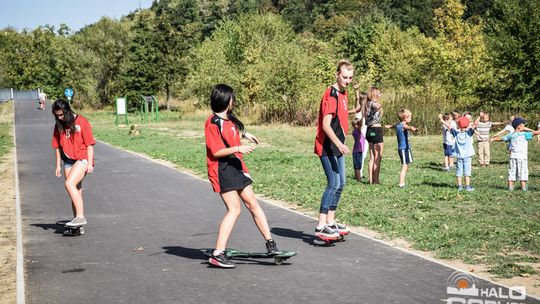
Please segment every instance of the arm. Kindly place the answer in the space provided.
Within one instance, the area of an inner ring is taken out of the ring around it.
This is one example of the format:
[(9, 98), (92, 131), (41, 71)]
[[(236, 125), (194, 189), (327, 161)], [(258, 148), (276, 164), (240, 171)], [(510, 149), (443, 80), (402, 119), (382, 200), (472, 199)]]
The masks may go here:
[(391, 129), (396, 127), (395, 123), (394, 125), (384, 125), (384, 128)]
[(441, 114), (440, 113), (438, 117), (440, 121), (448, 130), (452, 129), (451, 125), (447, 122), (443, 120), (443, 115)]
[(323, 125), (323, 130), (326, 135), (336, 146), (342, 154), (347, 154), (350, 152), (349, 148), (338, 139), (333, 130), (331, 127), (332, 114), (329, 114), (323, 117), (322, 127)]
[(55, 174), (57, 177), (61, 177), (61, 159), (59, 147), (55, 149), (56, 165)]
[(412, 131), (412, 132), (416, 132), (418, 129), (415, 127), (407, 125), (409, 124), (404, 124), (404, 129)]
[(260, 143), (259, 142), (257, 138), (252, 134), (247, 132), (248, 131), (244, 131), (242, 135), (242, 137), (247, 139), (256, 144)]
[(348, 114), (355, 114), (361, 111), (361, 104), (360, 100), (361, 100), (360, 92), (359, 90), (360, 86), (358, 83), (354, 83), (353, 86), (353, 87), (355, 91), (355, 108), (351, 110), (348, 111)]
[(94, 158), (94, 147), (95, 146), (91, 145), (87, 147), (88, 167), (87, 165), (86, 173), (92, 173), (94, 170), (94, 166), (93, 162)]

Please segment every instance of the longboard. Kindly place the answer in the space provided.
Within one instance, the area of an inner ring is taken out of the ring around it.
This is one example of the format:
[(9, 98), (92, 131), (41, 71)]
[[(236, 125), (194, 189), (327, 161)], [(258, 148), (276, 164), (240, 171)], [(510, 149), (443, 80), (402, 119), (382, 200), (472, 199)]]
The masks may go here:
[[(225, 253), (228, 257), (233, 259), (236, 258), (274, 258), (274, 265), (281, 265), (285, 261), (290, 258), (296, 255), (297, 253), (293, 251), (281, 251), (276, 254), (269, 254), (265, 252), (251, 252), (243, 251), (231, 248), (226, 248)], [(211, 257), (213, 249), (203, 249), (204, 256)]]

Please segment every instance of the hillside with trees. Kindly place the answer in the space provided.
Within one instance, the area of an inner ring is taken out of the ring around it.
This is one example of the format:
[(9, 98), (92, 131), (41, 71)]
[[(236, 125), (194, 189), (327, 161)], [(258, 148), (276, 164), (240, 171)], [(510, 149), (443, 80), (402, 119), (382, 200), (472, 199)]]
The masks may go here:
[(58, 28), (47, 25), (19, 31), (10, 28), (0, 29), (0, 86), (22, 89), (43, 88), (52, 98), (61, 97), (64, 87), (73, 87), (76, 94), (74, 101), (77, 106), (96, 109), (107, 108), (114, 104), (115, 96), (128, 96), (131, 108), (137, 108), (138, 96), (145, 94), (159, 95), (162, 108), (170, 108), (170, 100), (194, 100), (199, 107), (207, 106), (209, 88), (217, 82), (227, 82), (238, 91), (240, 113), (262, 123), (275, 122), (309, 125), (314, 121), (321, 92), (333, 81), (334, 63), (341, 58), (349, 58), (355, 66), (355, 79), (364, 90), (373, 85), (381, 87), (388, 114), (401, 107), (410, 107), (423, 130), (435, 130), (437, 125), (432, 118), (438, 112), (451, 109), (484, 110), (498, 113), (536, 111), (540, 109), (540, 13), (540, 3), (535, 0), (510, 1), (496, 0), (469, 1), (451, 0), (408, 1), (342, 0), (323, 1), (319, 0), (162, 0), (153, 2), (152, 8), (137, 10), (119, 20), (104, 18), (75, 32), (63, 25)]

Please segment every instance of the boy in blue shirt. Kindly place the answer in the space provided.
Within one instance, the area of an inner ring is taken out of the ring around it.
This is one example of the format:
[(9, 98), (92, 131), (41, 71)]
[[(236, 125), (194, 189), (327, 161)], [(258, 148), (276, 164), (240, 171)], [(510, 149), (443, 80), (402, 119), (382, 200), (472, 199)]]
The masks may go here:
[(386, 125), (385, 128), (395, 128), (397, 137), (398, 151), (402, 166), (400, 173), (399, 182), (399, 187), (402, 188), (406, 186), (405, 179), (409, 164), (413, 162), (413, 158), (410, 147), (408, 136), (408, 131), (410, 130), (416, 133), (417, 128), (408, 125), (412, 118), (412, 113), (407, 109), (402, 109), (398, 111), (398, 117), (401, 121), (395, 125)]
[(528, 141), (533, 139), (534, 135), (540, 134), (540, 129), (532, 132), (525, 132), (525, 120), (521, 118), (514, 118), (512, 121), (512, 126), (515, 131), (501, 138), (497, 137), (492, 138), (492, 141), (504, 141), (509, 143), (510, 155), (508, 175), (508, 190), (512, 191), (514, 189), (513, 185), (515, 181), (519, 179), (523, 191), (527, 191), (528, 171)]
[[(473, 138), (474, 130), (476, 127), (476, 123), (469, 127), (471, 121), (466, 117), (460, 117), (457, 123), (460, 130), (459, 131), (455, 129), (443, 119), (442, 114), (439, 114), (439, 119), (442, 124), (447, 127), (455, 138), (455, 147), (454, 145), (457, 160), (456, 177), (457, 181), (458, 191), (466, 190), (467, 191), (474, 191), (474, 188), (470, 184), (470, 178), (472, 174), (472, 158), (475, 154), (473, 143)], [(464, 189), (462, 183), (463, 175), (465, 178), (465, 187)]]

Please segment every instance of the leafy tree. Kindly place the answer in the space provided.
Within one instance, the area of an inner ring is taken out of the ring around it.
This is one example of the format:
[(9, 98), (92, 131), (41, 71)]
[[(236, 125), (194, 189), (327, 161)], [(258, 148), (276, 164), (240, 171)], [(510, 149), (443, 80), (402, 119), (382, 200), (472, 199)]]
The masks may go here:
[(153, 21), (155, 16), (153, 12), (149, 10), (141, 10), (135, 14), (133, 26), (131, 30), (133, 35), (132, 39), (128, 43), (126, 56), (125, 56), (121, 65), (119, 78), (121, 85), (121, 91), (127, 96), (131, 107), (135, 107), (140, 101), (140, 95), (152, 95), (159, 91), (160, 83), (159, 72), (157, 68), (159, 62), (158, 58), (160, 55), (157, 50), (154, 43), (154, 36), (155, 30)]
[(504, 107), (510, 107), (514, 109), (540, 109), (540, 61), (540, 36), (538, 32), (540, 25), (539, 2), (535, 0), (509, 1), (493, 0), (493, 7), (489, 12), (485, 27), (489, 37), (490, 54), (493, 58), (496, 67), (497, 85), (493, 91), (492, 98)]
[(188, 57), (190, 49), (201, 41), (203, 25), (199, 16), (199, 8), (195, 0), (163, 0), (155, 7), (156, 13), (156, 28), (153, 36), (155, 49), (159, 56), (156, 56), (157, 63), (155, 67), (161, 87), (165, 89), (166, 95), (166, 104), (168, 110), (170, 107), (169, 103), (171, 96), (171, 89), (173, 84), (183, 79), (187, 73)]
[(104, 17), (97, 22), (82, 29), (69, 40), (77, 47), (79, 54), (83, 55), (87, 65), (84, 70), (79, 71), (79, 79), (84, 81), (84, 90), (90, 99), (95, 97), (91, 103), (97, 107), (100, 107), (111, 104), (116, 95), (121, 94), (120, 90), (119, 75), (123, 56), (126, 56), (128, 44), (131, 38), (129, 22), (121, 22)]

